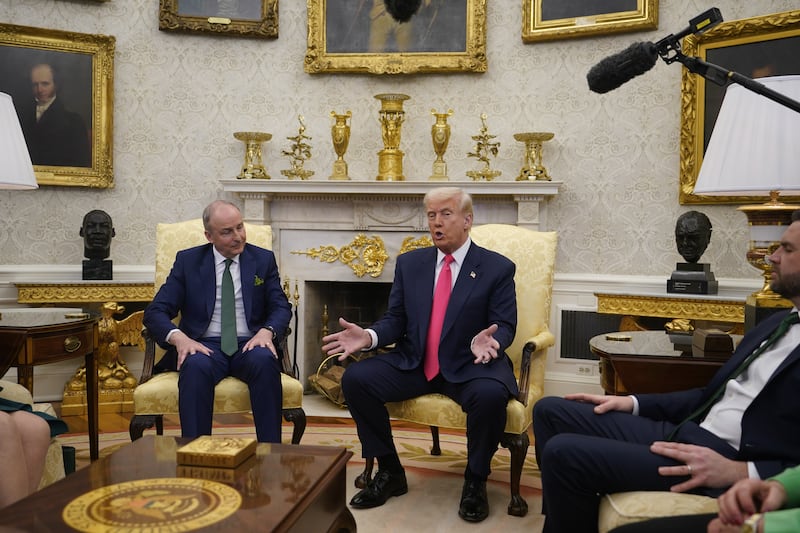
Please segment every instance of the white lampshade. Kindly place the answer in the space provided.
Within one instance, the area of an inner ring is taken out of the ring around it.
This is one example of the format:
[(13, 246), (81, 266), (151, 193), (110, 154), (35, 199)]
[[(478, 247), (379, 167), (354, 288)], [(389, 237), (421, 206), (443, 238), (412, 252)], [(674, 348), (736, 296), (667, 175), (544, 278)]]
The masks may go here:
[(8, 94), (0, 93), (0, 189), (34, 189), (38, 187), (35, 176), (33, 167), (17, 114), (14, 107), (12, 99)]
[[(728, 87), (703, 160), (694, 189), (695, 194), (758, 196), (767, 195), (774, 191), (785, 192), (800, 191), (800, 113), (742, 86), (733, 84)], [(800, 102), (800, 75), (761, 78), (756, 80), (776, 92)]]

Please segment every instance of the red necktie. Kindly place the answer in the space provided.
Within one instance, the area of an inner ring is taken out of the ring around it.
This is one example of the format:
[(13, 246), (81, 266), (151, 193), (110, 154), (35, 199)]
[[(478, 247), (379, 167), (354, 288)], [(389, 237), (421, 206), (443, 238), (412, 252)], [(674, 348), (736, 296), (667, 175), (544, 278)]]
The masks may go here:
[(439, 356), (438, 352), (442, 329), (448, 303), (450, 297), (452, 281), (452, 273), (449, 265), (454, 261), (453, 255), (447, 254), (444, 259), (444, 264), (440, 272), (433, 297), (433, 302), (427, 338), (424, 365), (424, 370), (426, 377), (430, 382), (439, 372)]

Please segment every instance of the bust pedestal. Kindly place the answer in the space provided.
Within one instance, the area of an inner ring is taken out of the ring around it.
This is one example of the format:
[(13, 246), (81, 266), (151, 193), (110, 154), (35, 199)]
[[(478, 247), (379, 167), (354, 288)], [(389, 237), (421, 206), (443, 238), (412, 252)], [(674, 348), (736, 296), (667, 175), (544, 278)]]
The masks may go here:
[(667, 280), (667, 293), (702, 294), (717, 294), (718, 290), (718, 283), (708, 263), (676, 263), (676, 270), (672, 273), (671, 278)]

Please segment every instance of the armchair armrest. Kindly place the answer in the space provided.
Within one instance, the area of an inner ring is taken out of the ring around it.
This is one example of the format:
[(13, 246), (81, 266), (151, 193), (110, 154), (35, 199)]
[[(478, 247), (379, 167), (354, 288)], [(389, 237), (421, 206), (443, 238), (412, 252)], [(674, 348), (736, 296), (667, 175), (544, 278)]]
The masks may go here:
[(155, 360), (156, 344), (155, 340), (149, 332), (148, 329), (143, 327), (141, 333), (141, 334), (145, 341), (145, 347), (142, 373), (139, 382), (141, 384), (147, 382), (153, 375)]
[(519, 380), (518, 384), (519, 392), (517, 399), (527, 407), (529, 392), (530, 372), (532, 361), (541, 359), (546, 354), (546, 349), (555, 344), (555, 337), (548, 329), (544, 329), (543, 331), (528, 339), (523, 347), (523, 351), (521, 360)]

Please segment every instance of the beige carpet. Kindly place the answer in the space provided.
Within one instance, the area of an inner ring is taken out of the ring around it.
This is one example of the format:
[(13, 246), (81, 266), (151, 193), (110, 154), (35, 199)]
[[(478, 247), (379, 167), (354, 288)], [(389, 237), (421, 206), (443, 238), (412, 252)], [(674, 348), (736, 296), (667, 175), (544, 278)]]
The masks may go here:
[[(493, 462), (493, 472), (487, 487), (491, 510), (489, 518), (480, 524), (470, 524), (460, 519), (457, 514), (466, 457), (465, 438), (462, 434), (441, 432), (442, 456), (431, 456), (429, 452), (431, 442), (429, 431), (403, 428), (394, 430), (395, 439), (401, 459), (406, 469), (410, 491), (404, 496), (392, 498), (382, 507), (369, 510), (352, 510), (360, 532), (457, 531), (464, 528), (483, 531), (523, 531), (535, 533), (541, 531), (543, 519), (539, 512), (541, 501), (540, 480), (531, 449), (526, 459), (521, 482), (521, 492), (530, 508), (527, 516), (522, 518), (509, 516), (506, 509), (509, 501), (509, 452), (503, 448), (498, 451)], [(352, 424), (314, 422), (308, 425), (301, 444), (344, 447), (355, 453), (347, 469), (349, 479), (355, 479), (364, 466), (359, 442)], [(85, 435), (65, 435), (60, 437), (64, 444), (76, 447), (77, 468), (88, 465), (88, 443)], [(100, 434), (101, 455), (105, 455), (130, 442), (127, 432)], [(214, 434), (253, 435), (252, 426), (219, 426), (214, 429)], [(290, 442), (290, 425), (284, 427), (283, 442)], [(357, 489), (350, 483), (347, 493), (348, 501)], [(172, 428), (164, 430), (167, 435), (179, 435), (179, 430)]]

